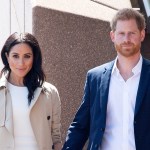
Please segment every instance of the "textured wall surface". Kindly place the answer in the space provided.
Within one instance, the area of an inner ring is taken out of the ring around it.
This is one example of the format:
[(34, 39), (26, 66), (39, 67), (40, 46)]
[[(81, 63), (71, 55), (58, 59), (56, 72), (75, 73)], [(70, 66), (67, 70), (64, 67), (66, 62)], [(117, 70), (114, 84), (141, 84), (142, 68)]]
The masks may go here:
[(39, 7), (35, 7), (33, 10), (33, 32), (39, 41), (43, 51), (44, 63), (44, 67), (47, 76), (47, 80), (53, 84), (58, 88), (60, 94), (62, 105), (62, 134), (63, 140), (66, 135), (66, 131), (71, 122), (76, 111), (81, 102), (82, 97), (83, 93), (84, 83), (87, 70), (94, 67), (106, 62), (115, 58), (115, 51), (112, 43), (109, 37), (109, 33), (110, 29), (108, 22), (101, 21), (71, 14), (48, 9)]
[[(81, 102), (83, 94), (84, 84), (86, 74), (88, 70), (94, 67), (102, 64), (111, 60), (115, 58), (116, 54), (112, 43), (109, 36), (110, 29), (109, 22), (103, 20), (86, 17), (61, 11), (54, 10), (38, 6), (33, 8), (33, 32), (39, 41), (42, 48), (43, 54), (44, 69), (46, 73), (47, 77), (47, 81), (50, 82), (56, 86), (60, 94), (62, 105), (62, 135), (63, 141), (65, 137), (67, 129), (75, 114)], [(150, 52), (149, 48), (150, 38), (147, 34), (142, 46), (142, 53), (146, 58), (150, 58)]]

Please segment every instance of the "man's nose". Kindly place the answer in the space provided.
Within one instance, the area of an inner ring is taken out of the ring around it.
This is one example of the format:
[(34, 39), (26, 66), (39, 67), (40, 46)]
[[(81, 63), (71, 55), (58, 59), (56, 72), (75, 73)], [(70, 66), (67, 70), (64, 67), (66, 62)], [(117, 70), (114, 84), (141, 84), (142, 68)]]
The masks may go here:
[(129, 34), (125, 34), (124, 37), (124, 42), (126, 42), (130, 41), (130, 35)]

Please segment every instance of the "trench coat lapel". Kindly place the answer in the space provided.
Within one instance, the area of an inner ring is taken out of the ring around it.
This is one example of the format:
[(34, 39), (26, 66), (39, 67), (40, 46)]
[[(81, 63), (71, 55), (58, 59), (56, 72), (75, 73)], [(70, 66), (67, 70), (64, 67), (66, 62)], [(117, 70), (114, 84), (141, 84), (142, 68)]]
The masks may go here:
[(0, 99), (1, 97), (0, 104), (0, 125), (1, 127), (5, 125), (5, 121), (6, 115), (5, 117), (6, 108), (6, 104), (5, 100), (6, 102), (5, 95), (5, 90), (2, 90), (0, 93)]
[(136, 99), (135, 110), (135, 115), (136, 115), (140, 108), (144, 95), (146, 91), (146, 89), (148, 85), (149, 82), (148, 82), (150, 79), (150, 62), (144, 59), (143, 60), (142, 68), (141, 72), (141, 76), (140, 79), (139, 86)]
[(1, 89), (0, 96), (1, 100), (0, 101), (0, 124), (1, 126), (5, 126), (6, 128), (9, 132), (9, 134), (10, 132), (12, 136), (13, 134), (13, 118), (12, 107), (11, 98), (7, 85), (7, 81), (6, 77), (8, 76), (3, 75), (0, 80), (0, 89), (1, 87), (0, 91)]
[(43, 89), (39, 87), (35, 90), (34, 95), (34, 97), (32, 101), (31, 102), (29, 109), (30, 112), (31, 110), (35, 104), (38, 99), (39, 96), (42, 90)]
[(7, 90), (6, 94), (7, 92), (6, 97), (7, 103), (6, 108), (6, 112), (4, 112), (8, 115), (6, 115), (5, 126), (9, 132), (13, 135), (14, 134), (13, 121), (13, 117), (12, 102), (10, 93), (8, 89), (5, 90)]
[(0, 79), (0, 91), (1, 89), (0, 96), (1, 100), (0, 101), (0, 126), (4, 126), (5, 125), (6, 113), (5, 115), (6, 109), (6, 80), (5, 76), (1, 76), (3, 77)]

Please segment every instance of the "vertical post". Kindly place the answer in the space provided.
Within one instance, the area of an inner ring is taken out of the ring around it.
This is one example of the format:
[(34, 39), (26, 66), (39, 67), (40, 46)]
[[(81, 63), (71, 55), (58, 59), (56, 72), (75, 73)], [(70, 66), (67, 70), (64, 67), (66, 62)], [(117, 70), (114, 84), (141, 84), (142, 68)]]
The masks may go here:
[(147, 19), (146, 17), (147, 29), (147, 33), (150, 34), (150, 0), (143, 0), (144, 8), (146, 13)]
[(25, 3), (26, 5), (25, 0), (24, 1), (24, 33), (25, 31), (25, 22), (26, 18), (25, 20), (26, 15), (25, 14), (26, 10), (25, 6), (26, 8)]
[(9, 28), (10, 32), (11, 35), (11, 0), (10, 1), (9, 5), (10, 9), (9, 7), (10, 13), (10, 17), (9, 15), (10, 19), (9, 17), (10, 21), (10, 30)]

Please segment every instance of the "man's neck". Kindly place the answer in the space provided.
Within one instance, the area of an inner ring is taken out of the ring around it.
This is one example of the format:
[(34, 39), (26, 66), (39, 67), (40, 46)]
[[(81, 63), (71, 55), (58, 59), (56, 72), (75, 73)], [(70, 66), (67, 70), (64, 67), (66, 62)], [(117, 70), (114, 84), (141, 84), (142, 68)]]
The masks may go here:
[(121, 75), (126, 82), (131, 76), (132, 78), (133, 74), (132, 70), (137, 64), (140, 59), (140, 55), (135, 55), (137, 56), (129, 57), (118, 56), (117, 65), (117, 66), (119, 70)]

